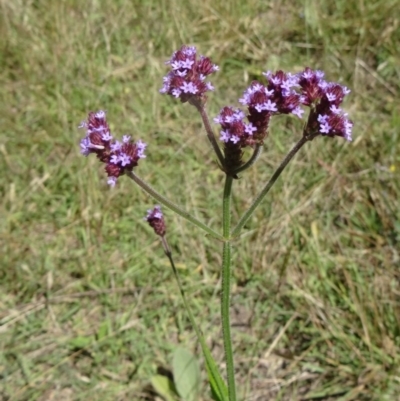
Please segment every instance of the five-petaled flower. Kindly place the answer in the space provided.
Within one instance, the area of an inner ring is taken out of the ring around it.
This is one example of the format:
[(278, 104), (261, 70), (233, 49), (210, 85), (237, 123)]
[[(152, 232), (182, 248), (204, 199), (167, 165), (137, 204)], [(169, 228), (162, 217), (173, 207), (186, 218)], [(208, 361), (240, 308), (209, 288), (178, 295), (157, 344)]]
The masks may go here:
[(108, 176), (108, 184), (112, 186), (116, 184), (118, 177), (122, 175), (127, 171), (132, 171), (133, 168), (137, 166), (140, 158), (146, 158), (144, 152), (147, 145), (140, 140), (136, 142), (132, 141), (130, 136), (124, 135), (121, 142), (113, 139), (106, 118), (106, 113), (102, 110), (95, 112), (90, 112), (87, 120), (81, 123), (80, 128), (86, 128), (86, 136), (80, 141), (81, 153), (86, 156), (92, 153), (96, 154), (97, 158), (102, 162), (106, 164), (105, 169)]

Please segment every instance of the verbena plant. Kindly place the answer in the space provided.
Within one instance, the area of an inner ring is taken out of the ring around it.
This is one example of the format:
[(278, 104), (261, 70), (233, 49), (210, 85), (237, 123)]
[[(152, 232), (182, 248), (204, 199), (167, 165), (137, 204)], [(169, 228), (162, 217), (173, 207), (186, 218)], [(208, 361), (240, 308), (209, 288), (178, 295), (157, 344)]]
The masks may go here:
[[(183, 46), (166, 62), (171, 70), (164, 78), (164, 84), (160, 91), (195, 107), (201, 116), (207, 137), (215, 154), (218, 167), (225, 176), (225, 182), (222, 198), (222, 230), (217, 232), (159, 193), (135, 174), (134, 169), (145, 155), (146, 144), (140, 140), (135, 142), (126, 134), (120, 142), (111, 135), (104, 111), (90, 112), (87, 120), (80, 125), (86, 129), (86, 135), (81, 141), (81, 153), (85, 155), (94, 154), (104, 164), (110, 186), (115, 186), (119, 177), (126, 175), (158, 202), (194, 224), (222, 244), (222, 264), (221, 268), (222, 284), (220, 306), (227, 381), (224, 381), (190, 309), (186, 299), (166, 236), (166, 224), (159, 204), (144, 217), (160, 238), (180, 289), (184, 304), (203, 351), (213, 399), (221, 401), (237, 401), (229, 314), (231, 277), (231, 253), (233, 240), (236, 246), (242, 229), (267, 194), (289, 162), (304, 145), (318, 136), (331, 137), (339, 136), (351, 141), (353, 123), (339, 106), (350, 91), (338, 83), (325, 81), (323, 72), (306, 68), (300, 73), (292, 74), (281, 71), (264, 73), (265, 82), (253, 81), (239, 100), (245, 110), (228, 106), (223, 107), (214, 122), (220, 126), (219, 135), (220, 145), (215, 135), (206, 110), (207, 97), (206, 93), (214, 89), (211, 83), (206, 79), (219, 69), (208, 57), (197, 57), (196, 47)], [(303, 115), (304, 107), (310, 109), (299, 140), (286, 156), (248, 208), (233, 227), (231, 223), (231, 201), (233, 182), (257, 161), (269, 132), (270, 121), (273, 116), (290, 113), (301, 119)], [(252, 154), (244, 160), (246, 147)]]

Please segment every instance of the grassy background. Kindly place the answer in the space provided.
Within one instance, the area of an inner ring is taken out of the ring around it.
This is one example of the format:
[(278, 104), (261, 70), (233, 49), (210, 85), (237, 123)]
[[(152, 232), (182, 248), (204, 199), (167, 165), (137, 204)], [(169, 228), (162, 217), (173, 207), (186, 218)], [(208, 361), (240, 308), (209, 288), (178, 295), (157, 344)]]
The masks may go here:
[[(207, 103), (212, 117), (226, 104), (235, 104), (245, 87), (267, 69), (301, 70), (305, 66), (324, 70), (328, 79), (346, 84), (353, 91), (346, 105), (355, 123), (353, 143), (319, 137), (303, 149), (285, 172), (249, 225), (234, 254), (233, 329), (237, 375), (241, 400), (400, 400), (400, 167), (399, 140), (400, 25), (397, 0), (374, 1), (219, 1), (61, 0), (0, 0), (0, 193), (0, 400), (125, 400), (154, 399), (147, 384), (159, 368), (170, 368), (171, 353), (179, 343), (201, 355), (182, 306), (172, 274), (157, 239), (141, 219), (153, 201), (125, 178), (111, 191), (95, 158), (81, 158), (78, 144), (83, 133), (76, 128), (90, 110), (106, 109), (114, 134), (128, 133), (149, 143), (148, 156), (136, 172), (158, 189), (217, 229), (220, 221), (222, 175), (217, 169), (195, 109), (158, 94), (166, 69), (163, 63), (183, 43), (194, 45), (222, 68), (212, 79), (216, 89)], [(167, 211), (170, 241), (193, 308), (219, 363), (223, 366), (218, 311), (220, 245)], [(234, 218), (236, 220), (298, 137), (302, 123), (284, 117), (275, 123), (261, 160), (234, 186)]]

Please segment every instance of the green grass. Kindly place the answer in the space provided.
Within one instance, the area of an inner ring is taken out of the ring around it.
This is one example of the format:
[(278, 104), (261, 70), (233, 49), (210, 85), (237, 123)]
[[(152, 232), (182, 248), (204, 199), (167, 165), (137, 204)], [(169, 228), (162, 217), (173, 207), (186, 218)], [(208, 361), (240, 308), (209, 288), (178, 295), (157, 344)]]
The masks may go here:
[[(171, 353), (179, 343), (200, 355), (200, 350), (183, 308), (171, 271), (158, 240), (141, 218), (153, 202), (127, 179), (121, 179), (114, 191), (107, 188), (104, 175), (95, 159), (80, 157), (78, 143), (83, 133), (76, 128), (90, 110), (106, 109), (112, 130), (118, 135), (128, 133), (149, 143), (148, 156), (136, 172), (159, 190), (215, 228), (219, 229), (223, 177), (216, 167), (196, 110), (158, 93), (166, 69), (163, 63), (182, 43), (193, 44), (222, 68), (212, 79), (217, 91), (209, 96), (208, 108), (212, 117), (226, 104), (236, 104), (244, 88), (268, 69), (300, 70), (305, 66), (324, 70), (328, 79), (344, 83), (353, 90), (346, 106), (354, 122), (354, 141), (350, 144), (340, 139), (318, 138), (306, 146), (289, 166), (249, 224), (234, 251), (233, 334), (240, 399), (250, 400), (396, 400), (400, 393), (400, 158), (399, 131), (400, 33), (396, 0), (368, 2), (344, 1), (187, 1), (43, 1), (1, 0), (0, 5), (0, 194), (0, 400), (152, 400), (149, 381), (159, 368), (170, 369)], [(168, 237), (193, 308), (219, 364), (223, 367), (218, 299), (221, 245), (167, 211)], [(274, 123), (261, 160), (234, 185), (234, 220), (238, 218), (300, 134), (301, 123), (283, 117)]]

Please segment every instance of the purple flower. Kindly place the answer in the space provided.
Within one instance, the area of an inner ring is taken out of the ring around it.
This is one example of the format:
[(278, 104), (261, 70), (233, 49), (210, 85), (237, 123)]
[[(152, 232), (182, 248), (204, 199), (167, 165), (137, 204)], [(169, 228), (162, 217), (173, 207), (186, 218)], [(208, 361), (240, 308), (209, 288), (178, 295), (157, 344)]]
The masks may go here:
[(255, 135), (259, 129), (251, 122), (245, 122), (246, 117), (243, 111), (239, 109), (235, 109), (231, 107), (224, 107), (213, 121), (221, 125), (220, 136), (220, 140), (224, 143), (225, 163), (225, 170), (228, 174), (232, 173), (243, 164), (242, 159), (243, 151), (242, 149), (247, 146), (254, 146), (257, 142)]
[(343, 137), (349, 141), (352, 141), (352, 131), (353, 123), (347, 117), (348, 114), (343, 112), (343, 110), (337, 110), (334, 112), (329, 113), (331, 114), (319, 115), (317, 116), (317, 120), (319, 124), (319, 130), (321, 134), (331, 136), (339, 136)]
[(220, 112), (220, 114), (213, 120), (220, 124), (222, 129), (220, 132), (220, 140), (225, 143), (231, 142), (236, 144), (241, 142), (241, 148), (249, 144), (253, 144), (253, 142), (248, 143), (247, 140), (252, 137), (253, 133), (257, 129), (251, 124), (246, 124), (242, 121), (245, 117), (244, 112), (236, 108), (236, 110), (231, 107), (224, 107)]
[(109, 186), (114, 187), (117, 181), (117, 177), (114, 177), (110, 176), (107, 181), (108, 185), (111, 185)]
[(206, 82), (206, 77), (219, 69), (209, 58), (202, 56), (197, 61), (197, 53), (195, 47), (186, 46), (182, 46), (181, 49), (173, 53), (172, 58), (165, 63), (171, 66), (171, 70), (163, 79), (163, 86), (160, 90), (161, 93), (165, 93), (180, 99), (183, 103), (194, 97), (204, 100), (204, 94), (208, 91), (214, 90), (210, 82)]
[(298, 78), (301, 91), (301, 103), (311, 108), (305, 132), (310, 135), (317, 135), (318, 133), (328, 136), (340, 136), (351, 142), (352, 138), (352, 132), (353, 122), (349, 119), (347, 114), (339, 107), (343, 101), (345, 96), (349, 94), (350, 90), (346, 87), (334, 82), (328, 82), (323, 79), (324, 75), (323, 71), (314, 71), (307, 67), (302, 73), (298, 74)]
[(144, 152), (147, 146), (148, 145), (140, 140), (139, 139), (136, 143), (137, 149), (137, 153), (139, 158), (146, 158), (146, 154), (145, 156)]
[(166, 227), (163, 214), (160, 206), (156, 205), (153, 209), (149, 209), (145, 218), (144, 218), (154, 230), (156, 234), (162, 237), (165, 235), (166, 231)]
[(325, 92), (325, 88), (327, 83), (324, 79), (323, 81), (324, 73), (318, 70), (314, 71), (307, 67), (303, 72), (297, 75), (299, 84), (301, 89), (301, 103), (304, 105), (309, 106), (320, 100)]
[(269, 80), (266, 85), (254, 80), (249, 87), (244, 91), (243, 96), (238, 100), (241, 104), (247, 107), (248, 113), (247, 118), (251, 126), (253, 137), (249, 145), (257, 144), (262, 144), (267, 134), (270, 120), (273, 115), (292, 113), (301, 119), (303, 112), (301, 108), (300, 95), (297, 90), (299, 86), (298, 80), (298, 76), (280, 71), (274, 73), (268, 71), (262, 74)]
[(130, 164), (131, 162), (131, 157), (126, 154), (122, 152), (121, 153), (119, 159), (122, 167), (124, 167)]
[(102, 154), (109, 145), (110, 139), (110, 131), (107, 122), (105, 118), (105, 112), (101, 110), (95, 113), (91, 112), (89, 115), (88, 120), (81, 123), (79, 127), (82, 128), (86, 128), (86, 136), (80, 141), (81, 153), (87, 157), (90, 153)]
[[(252, 134), (251, 138), (243, 136), (243, 132), (236, 133), (227, 124), (231, 123), (228, 108), (222, 109), (224, 112), (213, 120), (222, 126), (220, 138), (225, 144), (231, 142), (242, 147), (257, 144), (261, 145), (268, 133), (269, 123), (272, 116), (280, 114), (293, 114), (301, 119), (304, 113), (302, 106), (310, 107), (310, 113), (304, 134), (315, 136), (319, 133), (329, 136), (341, 136), (350, 141), (353, 124), (339, 107), (350, 90), (344, 86), (337, 83), (324, 81), (324, 72), (318, 70), (314, 71), (307, 67), (303, 72), (296, 74), (287, 73), (280, 71), (273, 73), (269, 70), (263, 74), (269, 82), (265, 85), (257, 81), (253, 81), (245, 91), (239, 101), (242, 105), (247, 107), (247, 119), (250, 124), (246, 130), (246, 134)], [(234, 129), (238, 130), (241, 125), (236, 124)], [(242, 115), (242, 125), (245, 124)]]
[(86, 136), (80, 142), (81, 153), (86, 156), (92, 153), (96, 154), (99, 161), (105, 164), (105, 170), (108, 176), (108, 184), (112, 186), (116, 184), (118, 177), (133, 169), (138, 165), (138, 160), (145, 157), (144, 151), (147, 145), (140, 140), (134, 143), (129, 135), (124, 135), (122, 142), (113, 139), (106, 118), (106, 113), (102, 110), (95, 113), (90, 111), (87, 121), (82, 122), (79, 128), (86, 128)]
[(299, 87), (297, 74), (295, 75), (281, 71), (277, 71), (275, 74), (270, 71), (266, 71), (263, 75), (265, 75), (269, 81), (267, 88), (270, 92), (272, 91), (271, 101), (273, 101), (276, 106), (276, 110), (270, 110), (278, 114), (288, 114), (292, 113), (301, 118), (301, 114), (299, 111), (300, 97), (296, 89)]

